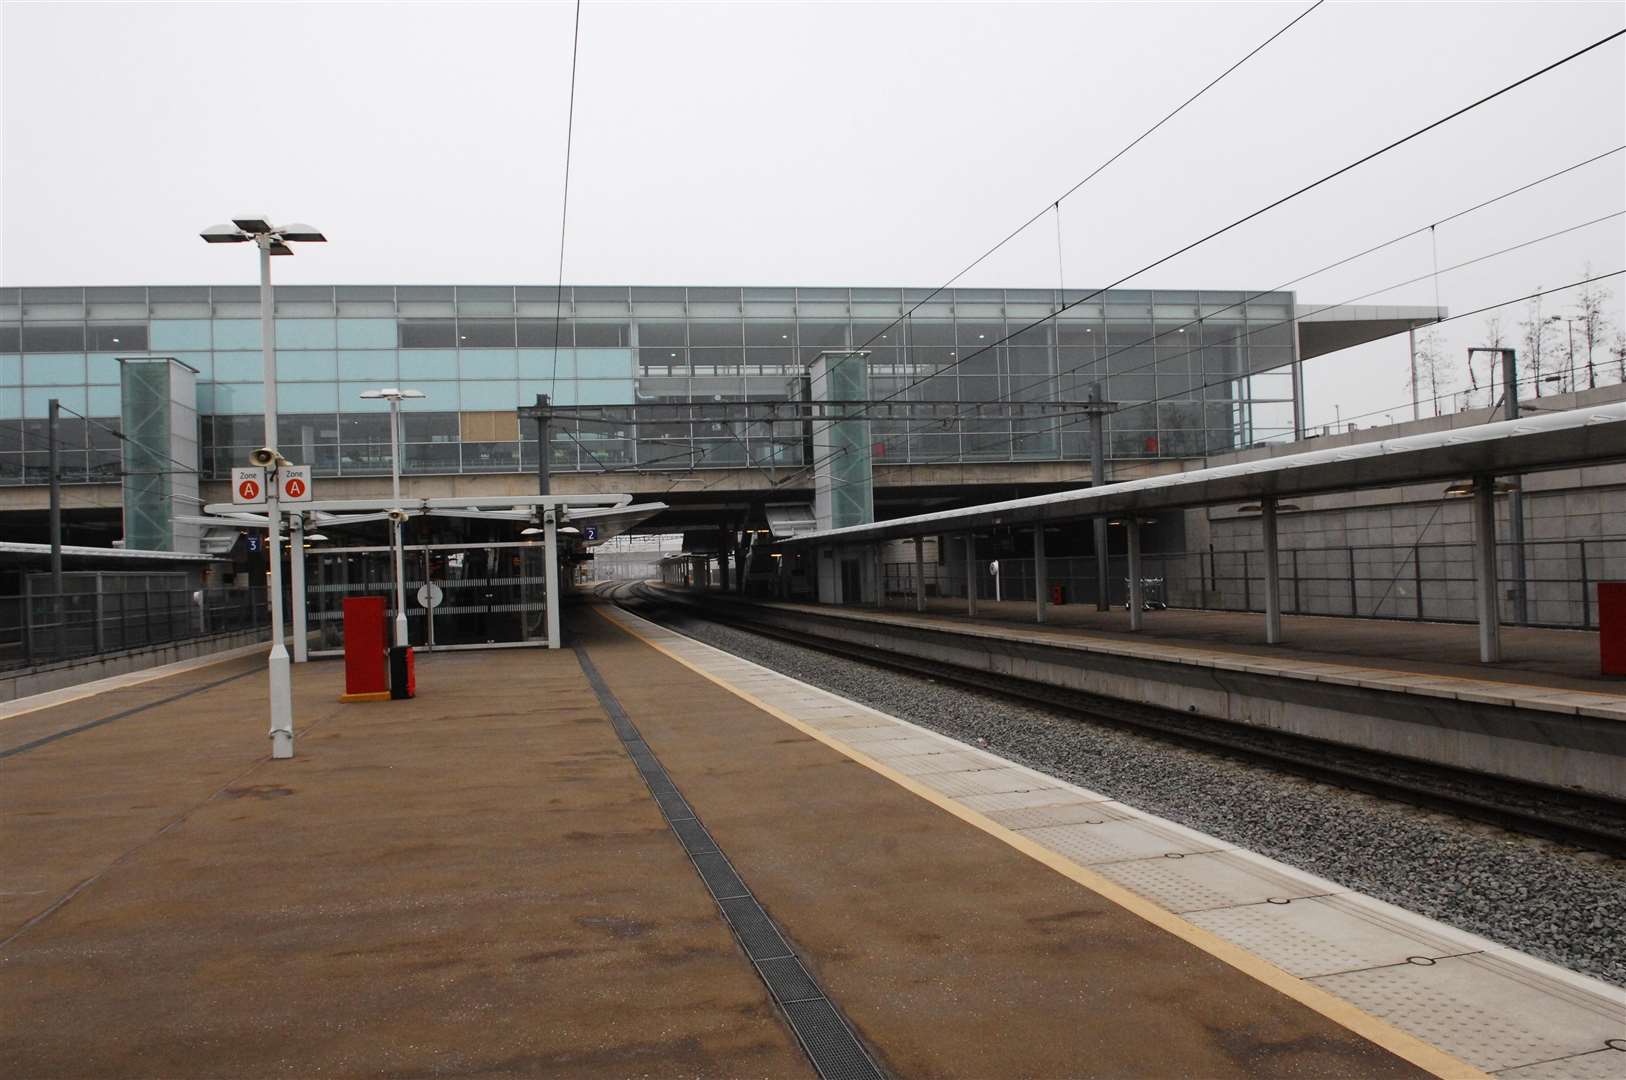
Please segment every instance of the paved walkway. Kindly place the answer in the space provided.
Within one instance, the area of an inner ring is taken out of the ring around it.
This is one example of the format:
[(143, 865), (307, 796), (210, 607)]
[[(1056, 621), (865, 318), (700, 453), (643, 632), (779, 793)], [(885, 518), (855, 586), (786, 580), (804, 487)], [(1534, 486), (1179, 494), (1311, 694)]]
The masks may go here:
[[(0, 760), (0, 864), (6, 868), (0, 925), (0, 1075), (15, 1077), (180, 1077), (364, 1075), (808, 1075), (804, 1059), (618, 744), (572, 653), (522, 650), (423, 657), (416, 701), (338, 705), (342, 666), (329, 663), (296, 667), (298, 756), (288, 763), (267, 760), (263, 659), (187, 674), (187, 684), (251, 669), (246, 677)], [(175, 690), (150, 683), (109, 702), (96, 698), (10, 721), (65, 730)]]
[[(416, 701), (338, 705), (339, 664), (297, 667), (298, 758), (284, 763), (266, 759), (263, 677), (252, 658), (11, 719), (30, 728), (0, 761), (0, 864), (7, 868), (0, 927), (0, 1076), (616, 1075), (809, 1076), (806, 1060), (613, 731), (571, 651), (506, 650), (425, 656)], [(718, 844), (885, 1069), (903, 1076), (1418, 1076), (1419, 1070), (1329, 1019), (864, 766), (584, 609), (568, 626)]]

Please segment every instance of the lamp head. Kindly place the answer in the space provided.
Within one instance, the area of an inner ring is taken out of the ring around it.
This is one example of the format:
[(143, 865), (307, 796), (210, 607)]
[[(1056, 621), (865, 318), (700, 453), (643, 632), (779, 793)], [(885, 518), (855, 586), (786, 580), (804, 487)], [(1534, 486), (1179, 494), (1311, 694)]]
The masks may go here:
[(204, 229), (200, 234), (207, 243), (239, 243), (249, 241), (252, 237), (232, 224), (217, 224)]

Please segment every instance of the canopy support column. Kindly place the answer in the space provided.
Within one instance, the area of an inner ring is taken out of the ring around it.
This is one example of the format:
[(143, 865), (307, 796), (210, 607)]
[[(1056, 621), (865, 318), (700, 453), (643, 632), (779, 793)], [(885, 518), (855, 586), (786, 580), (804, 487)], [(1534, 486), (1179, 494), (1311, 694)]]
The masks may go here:
[(1034, 544), (1035, 617), (1037, 623), (1044, 624), (1047, 620), (1048, 586), (1044, 528), (1042, 522), (1034, 525)]
[(560, 623), (561, 599), (560, 595), (557, 508), (549, 506), (543, 512), (547, 648), (555, 650), (561, 647)]
[(1500, 624), (1498, 601), (1498, 577), (1496, 561), (1496, 538), (1494, 477), (1487, 475), (1475, 477), (1473, 494), (1474, 512), (1476, 603), (1479, 632), (1480, 657), (1481, 663), (1495, 663), (1501, 660)]
[(1262, 547), (1264, 560), (1265, 590), (1265, 620), (1266, 640), (1268, 644), (1280, 644), (1282, 639), (1281, 585), (1279, 567), (1277, 504), (1276, 496), (1264, 496), (1261, 500)]
[(1136, 515), (1131, 514), (1125, 519), (1127, 552), (1130, 629), (1135, 632), (1142, 628), (1142, 618), (1144, 607), (1144, 593), (1141, 566), (1141, 546), (1140, 523)]
[(914, 561), (915, 565), (914, 582), (914, 590), (915, 610), (922, 613), (925, 609), (923, 537), (917, 535), (914, 539)]
[(965, 535), (965, 564), (967, 599), (967, 613), (970, 618), (975, 619), (977, 615), (977, 590), (978, 582), (976, 566), (975, 541), (974, 533), (967, 531)]
[(290, 517), (290, 588), (292, 596), (293, 663), (305, 663), (308, 658), (308, 617), (305, 572), (305, 555), (303, 514), (295, 513)]

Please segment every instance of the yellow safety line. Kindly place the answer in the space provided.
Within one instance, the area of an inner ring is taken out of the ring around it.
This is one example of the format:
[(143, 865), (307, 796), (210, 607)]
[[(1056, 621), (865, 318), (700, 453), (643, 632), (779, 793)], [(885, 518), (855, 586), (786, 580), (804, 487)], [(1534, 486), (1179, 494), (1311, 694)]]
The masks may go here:
[(1178, 916), (1069, 859), (838, 740), (686, 659), (596, 606), (598, 613), (614, 626), (730, 693), (886, 778), (1135, 915), (1164, 930), (1442, 1080), (1492, 1080), (1487, 1073)]

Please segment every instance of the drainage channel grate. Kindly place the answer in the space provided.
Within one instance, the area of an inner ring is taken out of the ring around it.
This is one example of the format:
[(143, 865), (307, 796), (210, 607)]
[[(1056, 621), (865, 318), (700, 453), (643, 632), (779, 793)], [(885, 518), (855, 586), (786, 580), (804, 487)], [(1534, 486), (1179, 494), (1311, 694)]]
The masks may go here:
[(836, 1008), (795, 956), (782, 935), (680, 793), (580, 644), (573, 649), (582, 669), (628, 753), (690, 859), (716, 901), (729, 926), (790, 1025), (819, 1076), (825, 1080), (879, 1080), (881, 1073)]

